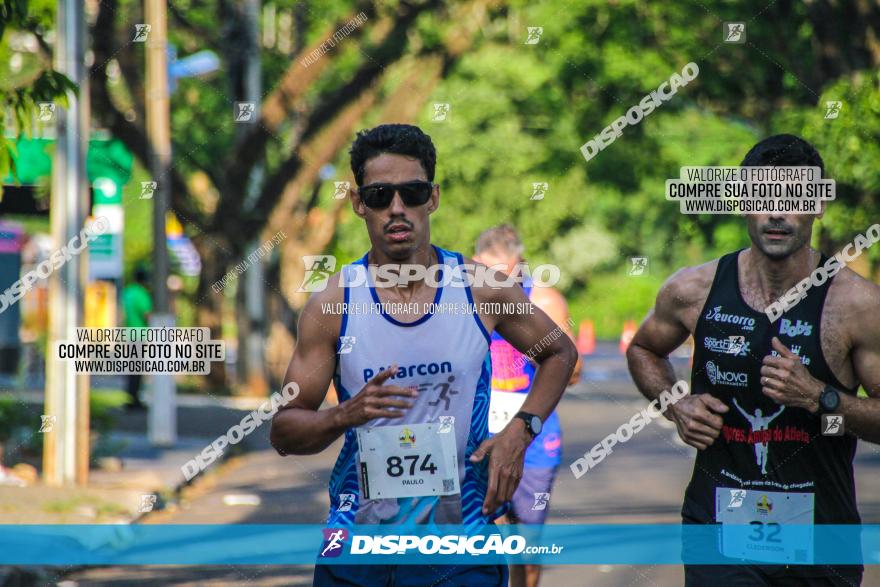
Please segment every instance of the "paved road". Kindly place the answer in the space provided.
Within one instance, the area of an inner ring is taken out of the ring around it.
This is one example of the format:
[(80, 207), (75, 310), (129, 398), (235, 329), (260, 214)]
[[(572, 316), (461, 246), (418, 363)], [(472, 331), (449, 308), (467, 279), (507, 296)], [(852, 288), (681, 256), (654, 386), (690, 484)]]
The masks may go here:
[[(671, 424), (659, 418), (579, 480), (564, 466), (560, 472), (551, 501), (550, 521), (558, 523), (661, 523), (678, 521), (681, 497), (690, 475), (695, 450), (679, 443)], [(174, 510), (153, 515), (147, 523), (322, 523), (328, 507), (326, 489), (332, 464), (342, 442), (338, 442), (321, 455), (281, 458), (270, 450), (257, 451), (234, 460), (212, 474)], [(566, 465), (589, 449), (645, 405), (627, 376), (622, 358), (613, 348), (602, 347), (603, 354), (590, 358), (584, 380), (566, 394), (559, 410), (565, 436), (563, 461)], [(310, 584), (311, 569), (303, 567), (256, 566), (230, 567), (154, 567), (89, 569), (67, 577), (81, 585), (245, 585), (262, 586)], [(649, 586), (682, 585), (681, 568), (669, 566), (559, 566), (546, 568), (544, 585)], [(880, 448), (862, 442), (856, 465), (859, 502), (865, 523), (880, 523)], [(260, 505), (226, 505), (230, 495), (258, 496)], [(880, 567), (869, 568), (864, 585), (880, 585)], [(683, 371), (687, 365), (686, 358), (677, 365)]]

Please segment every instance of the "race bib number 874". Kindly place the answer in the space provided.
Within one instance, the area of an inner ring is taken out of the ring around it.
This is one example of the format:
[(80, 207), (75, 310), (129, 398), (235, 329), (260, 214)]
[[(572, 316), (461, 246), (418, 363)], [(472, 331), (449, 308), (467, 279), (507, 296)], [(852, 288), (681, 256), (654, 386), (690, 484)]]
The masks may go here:
[(365, 499), (452, 495), (460, 492), (454, 426), (449, 424), (428, 423), (358, 428), (357, 433), (359, 448), (361, 490)]

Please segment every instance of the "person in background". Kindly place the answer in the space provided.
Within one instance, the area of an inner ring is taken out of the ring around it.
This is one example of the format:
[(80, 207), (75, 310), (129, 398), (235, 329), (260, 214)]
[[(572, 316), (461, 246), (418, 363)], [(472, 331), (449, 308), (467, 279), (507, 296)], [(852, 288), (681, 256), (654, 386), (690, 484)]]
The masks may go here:
[[(149, 276), (146, 270), (142, 267), (137, 267), (134, 273), (134, 282), (125, 286), (122, 293), (122, 304), (124, 316), (124, 326), (128, 328), (144, 328), (148, 326), (149, 315), (152, 311), (152, 300), (147, 287)], [(129, 403), (125, 406), (129, 409), (143, 409), (144, 405), (139, 398), (139, 391), (142, 379), (142, 374), (127, 375), (127, 392), (129, 396)]]
[[(526, 450), (523, 475), (510, 503), (510, 511), (508, 515), (498, 519), (498, 523), (512, 523), (534, 525), (544, 524), (549, 508), (550, 494), (561, 459), (562, 432), (558, 416), (555, 410), (545, 422), (542, 430)], [(492, 366), (489, 432), (494, 433), (502, 429), (519, 409), (531, 387), (536, 373), (536, 365), (499, 335), (492, 333), (490, 348)], [(523, 263), (523, 245), (515, 228), (506, 224), (485, 230), (477, 239), (475, 260), (510, 276), (518, 264)], [(548, 315), (569, 338), (574, 339), (566, 300), (560, 292), (551, 287), (533, 287), (532, 279), (526, 275), (521, 284), (530, 301)], [(541, 565), (527, 564), (510, 566), (510, 587), (534, 587), (539, 584)], [(579, 381), (582, 363), (579, 357), (568, 385), (573, 385)]]

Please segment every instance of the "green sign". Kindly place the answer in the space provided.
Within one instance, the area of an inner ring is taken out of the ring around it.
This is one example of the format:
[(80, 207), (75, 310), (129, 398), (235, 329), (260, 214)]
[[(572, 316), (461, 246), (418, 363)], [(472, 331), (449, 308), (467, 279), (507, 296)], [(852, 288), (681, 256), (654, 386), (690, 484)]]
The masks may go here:
[[(108, 178), (117, 184), (117, 194), (121, 199), (121, 187), (130, 180), (133, 156), (119, 139), (91, 139), (89, 143), (86, 165), (89, 184), (102, 177)], [(34, 138), (29, 139), (22, 137), (15, 142), (16, 155), (13, 157), (15, 174), (11, 171), (3, 180), (3, 184), (15, 184), (34, 185), (40, 178), (50, 176), (55, 143), (54, 139)], [(95, 203), (106, 203), (96, 194)]]

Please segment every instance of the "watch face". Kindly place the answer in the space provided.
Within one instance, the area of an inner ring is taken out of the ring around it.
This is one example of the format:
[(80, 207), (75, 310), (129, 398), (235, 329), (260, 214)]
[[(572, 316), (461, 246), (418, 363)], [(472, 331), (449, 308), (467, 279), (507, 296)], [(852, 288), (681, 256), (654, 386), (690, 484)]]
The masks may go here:
[(540, 434), (542, 430), (542, 423), (541, 419), (537, 416), (533, 416), (530, 423), (530, 427), (532, 431), (536, 436)]
[(830, 390), (826, 389), (820, 396), (820, 402), (824, 410), (831, 411), (836, 410), (839, 404), (839, 396), (835, 390)]

